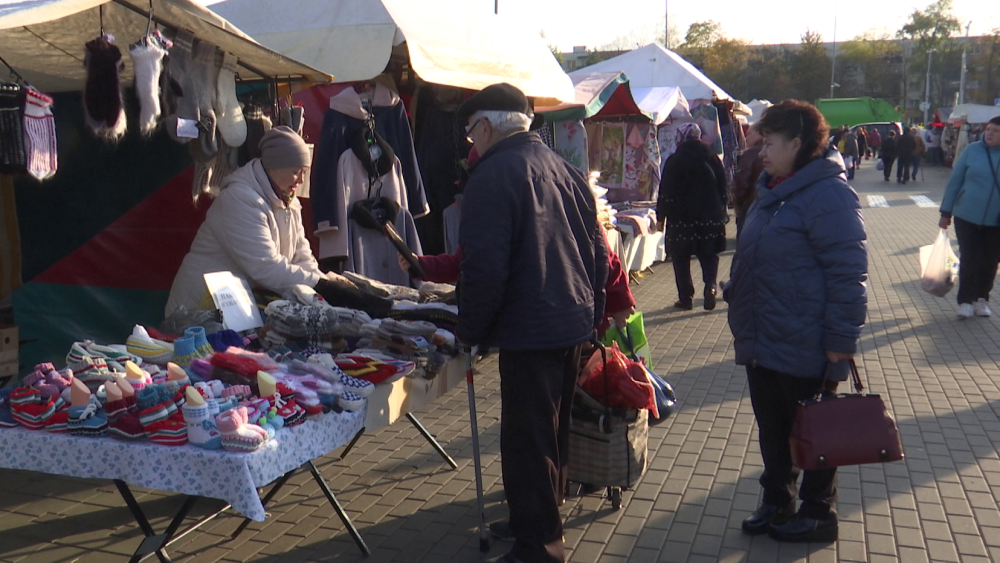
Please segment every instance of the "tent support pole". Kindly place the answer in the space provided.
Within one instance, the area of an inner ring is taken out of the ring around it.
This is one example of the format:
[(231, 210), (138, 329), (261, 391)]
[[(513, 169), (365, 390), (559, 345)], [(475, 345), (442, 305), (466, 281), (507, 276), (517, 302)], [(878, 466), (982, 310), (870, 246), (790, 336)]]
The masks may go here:
[[(134, 6), (123, 0), (111, 0), (116, 4), (148, 19), (159, 25), (169, 29), (174, 32), (178, 31), (176, 27), (146, 10)], [(241, 67), (261, 77), (261, 79), (270, 82), (275, 78), (266, 73), (240, 60), (236, 63)], [(288, 77), (286, 81), (293, 82), (303, 82), (309, 80), (303, 77)], [(243, 81), (249, 82), (247, 79)]]

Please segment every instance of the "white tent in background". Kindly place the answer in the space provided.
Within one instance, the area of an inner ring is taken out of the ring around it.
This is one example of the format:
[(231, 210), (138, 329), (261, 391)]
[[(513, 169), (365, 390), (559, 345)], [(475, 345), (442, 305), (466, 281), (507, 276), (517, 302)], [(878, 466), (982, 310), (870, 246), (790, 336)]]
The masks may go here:
[(653, 116), (653, 123), (658, 125), (669, 119), (674, 119), (682, 117), (691, 117), (690, 108), (687, 100), (679, 87), (665, 87), (650, 88), (632, 88), (632, 95), (639, 107)]
[(759, 120), (765, 110), (773, 105), (770, 101), (754, 99), (747, 104), (752, 113), (748, 118), (748, 123), (752, 124)]
[(679, 87), (683, 95), (688, 101), (717, 98), (721, 100), (729, 100), (734, 99), (689, 62), (675, 52), (670, 51), (655, 43), (651, 43), (645, 46), (612, 58), (578, 70), (569, 74), (621, 71), (628, 75), (633, 92), (642, 89), (668, 86)]
[(478, 90), (497, 82), (507, 82), (521, 89), (528, 96), (570, 102), (574, 100), (573, 85), (531, 23), (475, 9), (462, 0), (323, 0), (198, 0), (248, 33), (263, 44), (334, 75), (338, 83), (370, 79), (383, 72), (391, 58), (409, 59), (411, 69), (426, 82)]
[(962, 104), (954, 107), (948, 119), (949, 122), (953, 124), (961, 122), (973, 124), (981, 124), (989, 122), (993, 117), (1000, 116), (1000, 106), (992, 106), (977, 104)]
[[(102, 22), (105, 30), (117, 37), (117, 42), (128, 60), (127, 46), (146, 34), (151, 6), (154, 21), (162, 27), (187, 29), (195, 33), (198, 38), (208, 40), (222, 50), (236, 55), (241, 66), (251, 73), (241, 73), (246, 78), (302, 78), (316, 82), (327, 82), (333, 77), (262, 46), (224, 19), (191, 0), (0, 0), (0, 55), (29, 83), (45, 92), (81, 91), (86, 78), (86, 69), (83, 63), (84, 44), (100, 35)], [(132, 82), (132, 65), (127, 63), (121, 77), (123, 83)]]

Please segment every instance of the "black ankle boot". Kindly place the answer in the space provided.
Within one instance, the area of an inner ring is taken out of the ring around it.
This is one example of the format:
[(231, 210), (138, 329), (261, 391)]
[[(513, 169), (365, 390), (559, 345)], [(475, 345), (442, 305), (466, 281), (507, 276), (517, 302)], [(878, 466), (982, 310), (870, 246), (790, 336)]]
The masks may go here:
[(810, 518), (796, 513), (794, 517), (783, 523), (774, 523), (767, 530), (769, 535), (776, 540), (783, 542), (795, 543), (816, 542), (835, 542), (838, 538), (838, 519), (835, 513), (823, 519)]
[(714, 287), (706, 287), (704, 293), (704, 310), (713, 310), (716, 306), (716, 298), (717, 292)]
[(794, 502), (784, 507), (779, 507), (771, 505), (765, 504), (760, 505), (757, 510), (742, 522), (742, 528), (743, 532), (751, 535), (758, 535), (767, 532), (770, 526), (775, 523), (781, 523), (795, 515), (795, 507)]

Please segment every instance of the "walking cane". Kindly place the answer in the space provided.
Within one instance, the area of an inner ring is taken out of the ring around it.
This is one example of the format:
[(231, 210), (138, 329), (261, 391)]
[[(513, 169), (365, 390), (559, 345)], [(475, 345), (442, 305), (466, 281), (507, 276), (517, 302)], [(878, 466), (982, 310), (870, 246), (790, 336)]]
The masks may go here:
[(484, 553), (490, 551), (489, 539), (485, 519), (485, 514), (481, 464), (474, 384), (474, 374), (472, 364), (472, 349), (466, 346), (465, 350), (466, 362), (466, 376), (468, 387), (468, 392), (470, 419), (470, 424), (472, 436), (473, 455), (477, 496), (477, 501), (480, 520), (479, 526), (480, 536), (480, 551)]

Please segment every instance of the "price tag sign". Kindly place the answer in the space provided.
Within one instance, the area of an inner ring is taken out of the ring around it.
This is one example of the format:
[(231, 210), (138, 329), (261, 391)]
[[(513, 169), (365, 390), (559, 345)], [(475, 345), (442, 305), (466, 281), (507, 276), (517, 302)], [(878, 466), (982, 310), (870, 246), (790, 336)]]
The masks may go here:
[(228, 271), (203, 274), (206, 284), (216, 306), (222, 313), (224, 327), (238, 332), (254, 329), (263, 326), (263, 322), (247, 282)]

